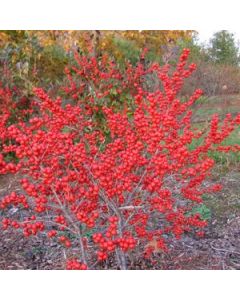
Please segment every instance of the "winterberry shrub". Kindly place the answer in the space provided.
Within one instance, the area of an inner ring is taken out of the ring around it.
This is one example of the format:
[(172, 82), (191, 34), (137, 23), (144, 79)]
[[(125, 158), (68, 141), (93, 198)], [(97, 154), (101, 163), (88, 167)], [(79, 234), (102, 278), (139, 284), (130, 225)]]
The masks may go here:
[(8, 122), (13, 123), (20, 119), (23, 120), (29, 115), (32, 111), (29, 98), (25, 96), (17, 86), (13, 86), (12, 88), (6, 87), (1, 81), (0, 83), (0, 105), (1, 115), (6, 113), (9, 114)]
[[(134, 96), (137, 95), (138, 91), (137, 87), (144, 84), (144, 65), (140, 63), (134, 67), (130, 63), (126, 63), (123, 68), (118, 66), (112, 58), (105, 54), (100, 59), (94, 56), (84, 56), (77, 53), (75, 55), (75, 64), (65, 69), (67, 84), (61, 89), (64, 91), (63, 96), (66, 99), (64, 103), (77, 103), (87, 114), (91, 114), (93, 119), (97, 122), (97, 126), (106, 131), (106, 122), (104, 114), (102, 110), (103, 106), (113, 107), (115, 111), (120, 110), (124, 107), (128, 107), (129, 113), (131, 113), (134, 103)], [(142, 57), (145, 55), (146, 50), (143, 50)]]
[[(81, 95), (79, 101), (66, 104), (62, 98), (51, 99), (40, 87), (34, 90), (39, 113), (28, 120), (8, 125), (8, 113), (3, 113), (0, 124), (0, 137), (2, 145), (2, 153), (0, 157), (0, 174), (12, 173), (17, 174), (23, 191), (11, 193), (0, 200), (0, 209), (5, 211), (15, 206), (15, 213), (1, 220), (4, 229), (15, 229), (23, 233), (26, 237), (37, 235), (58, 241), (62, 246), (73, 250), (66, 264), (66, 269), (93, 269), (99, 266), (98, 262), (112, 260), (119, 269), (127, 269), (132, 258), (149, 257), (154, 250), (150, 242), (154, 240), (158, 248), (166, 251), (173, 238), (180, 238), (186, 232), (192, 231), (201, 236), (207, 223), (194, 208), (202, 202), (202, 195), (220, 190), (220, 184), (206, 185), (206, 181), (214, 165), (214, 160), (209, 158), (208, 151), (239, 151), (239, 146), (224, 147), (220, 145), (240, 123), (240, 115), (233, 117), (228, 114), (221, 125), (217, 116), (213, 116), (210, 127), (207, 133), (192, 127), (191, 120), (191, 107), (203, 93), (198, 90), (184, 103), (178, 96), (185, 80), (197, 67), (193, 64), (187, 66), (187, 59), (189, 52), (186, 48), (181, 55), (175, 71), (169, 74), (169, 67), (152, 64), (147, 68), (139, 65), (131, 69), (131, 77), (140, 79), (132, 83), (134, 90), (131, 110), (126, 106), (116, 110), (102, 100), (101, 107), (109, 132), (109, 141), (86, 107), (86, 94)], [(79, 73), (83, 81), (90, 83), (98, 98), (100, 93), (106, 94), (109, 88), (104, 87), (104, 75), (96, 69), (97, 62), (92, 58), (92, 72)], [(150, 93), (144, 86), (143, 77), (153, 72), (161, 82), (161, 88)], [(16, 163), (9, 163), (4, 160), (4, 154), (13, 151), (18, 159)], [(193, 149), (189, 147), (193, 140), (203, 138), (203, 143)], [(99, 107), (96, 99), (90, 103), (93, 111)], [(74, 99), (78, 97), (76, 93), (81, 87), (72, 86)], [(122, 88), (117, 90), (116, 99), (121, 96)], [(104, 64), (103, 58), (98, 63)]]

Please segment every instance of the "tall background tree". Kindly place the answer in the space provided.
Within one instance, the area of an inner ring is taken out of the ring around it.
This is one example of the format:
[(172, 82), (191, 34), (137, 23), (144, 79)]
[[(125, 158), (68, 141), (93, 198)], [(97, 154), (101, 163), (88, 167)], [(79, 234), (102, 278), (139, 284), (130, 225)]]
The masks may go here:
[(234, 35), (234, 34), (224, 30), (221, 31), (217, 32), (213, 35), (213, 37), (210, 41), (210, 45), (209, 52), (210, 58), (215, 62), (219, 64), (239, 65), (240, 60), (239, 51), (239, 50), (235, 42)]

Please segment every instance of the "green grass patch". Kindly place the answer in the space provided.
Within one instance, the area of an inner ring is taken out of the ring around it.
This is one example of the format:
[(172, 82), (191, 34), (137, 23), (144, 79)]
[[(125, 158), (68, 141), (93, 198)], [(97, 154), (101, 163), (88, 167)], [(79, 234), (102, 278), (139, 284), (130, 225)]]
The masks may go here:
[(208, 208), (205, 204), (202, 204), (195, 206), (191, 211), (187, 213), (187, 216), (191, 216), (197, 214), (197, 212), (200, 216), (202, 220), (209, 220), (211, 217), (211, 211), (209, 207)]
[[(209, 151), (208, 153), (209, 157), (214, 159), (217, 164), (225, 165), (226, 164), (228, 165), (236, 163), (240, 163), (240, 152), (228, 152), (228, 153), (216, 151)], [(235, 145), (240, 145), (240, 125), (236, 130), (231, 133), (231, 134), (220, 144), (224, 146)], [(192, 151), (204, 143), (204, 138), (203, 136), (198, 139), (193, 139), (192, 143), (188, 146), (188, 150)]]

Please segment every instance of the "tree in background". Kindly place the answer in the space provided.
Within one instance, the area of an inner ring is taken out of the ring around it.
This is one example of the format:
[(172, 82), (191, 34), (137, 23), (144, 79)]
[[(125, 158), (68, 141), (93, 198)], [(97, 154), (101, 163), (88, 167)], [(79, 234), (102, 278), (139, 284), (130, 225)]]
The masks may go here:
[(197, 32), (194, 33), (192, 39), (186, 40), (179, 40), (177, 44), (179, 47), (180, 51), (185, 48), (189, 48), (191, 50), (191, 54), (188, 60), (196, 62), (198, 67), (197, 70), (189, 80), (187, 80), (182, 92), (183, 95), (190, 95), (193, 91), (193, 86), (198, 86), (203, 90), (205, 95), (209, 96), (225, 94), (239, 94), (240, 90), (240, 79), (239, 56), (239, 51), (238, 47), (235, 43), (233, 34), (226, 31), (221, 31), (214, 34), (211, 39), (209, 45), (204, 44), (199, 42)]
[(234, 36), (234, 34), (224, 30), (217, 32), (213, 35), (213, 37), (210, 41), (209, 55), (211, 59), (212, 60), (216, 63), (221, 64), (238, 65), (240, 61), (239, 50), (235, 43)]
[[(136, 63), (141, 52), (146, 46), (148, 49), (148, 59), (151, 61), (160, 61), (163, 55), (168, 56), (169, 53), (179, 40), (191, 40), (193, 33), (191, 30), (149, 30), (139, 31), (135, 30), (123, 31), (112, 31), (92, 30), (88, 31), (70, 30), (39, 30), (35, 31), (13, 30), (8, 31), (0, 31), (0, 50), (11, 47), (15, 49), (14, 54), (11, 59), (15, 64), (22, 59), (20, 52), (25, 54), (28, 58), (28, 60), (32, 60), (32, 56), (40, 69), (47, 65), (47, 70), (42, 73), (48, 73), (49, 69), (61, 69), (62, 74), (62, 66), (65, 65), (65, 55), (61, 53), (62, 50), (69, 54), (73, 53), (76, 50), (81, 53), (99, 56), (106, 53), (114, 58), (118, 62), (130, 61)], [(57, 67), (50, 58), (55, 59), (57, 56)], [(58, 61), (59, 56), (63, 58), (63, 65)], [(41, 61), (43, 56), (45, 62)], [(48, 67), (53, 65), (53, 68)], [(36, 41), (38, 45), (36, 47)]]
[(146, 62), (150, 62), (154, 61), (166, 63), (175, 58), (178, 51), (175, 51), (174, 58), (172, 54), (178, 40), (191, 39), (192, 31), (177, 30), (147, 31), (110, 31), (90, 30), (86, 31), (78, 30), (2, 30), (0, 33), (0, 75), (2, 84), (11, 88), (16, 85), (20, 88), (24, 95), (28, 97), (32, 95), (32, 87), (41, 85), (48, 89), (55, 90), (61, 85), (65, 67), (72, 62), (73, 55), (76, 51), (83, 55), (100, 57), (106, 54), (123, 67), (129, 62), (135, 65), (139, 62), (143, 48), (147, 47), (149, 51), (146, 56)]
[(46, 87), (57, 84), (58, 82), (62, 82), (63, 76), (63, 70), (70, 60), (70, 56), (63, 46), (60, 45), (54, 36), (54, 32), (50, 31), (38, 31), (16, 30), (7, 30), (5, 31), (0, 31), (0, 73), (1, 81), (4, 85), (9, 87), (18, 86), (21, 90), (27, 96), (31, 95), (33, 86), (41, 85)]
[[(88, 30), (83, 31), (75, 30), (40, 30), (36, 31), (20, 30), (12, 30), (8, 31), (0, 31), (0, 73), (2, 85), (10, 87), (18, 86), (26, 97), (31, 96), (33, 86), (44, 86), (53, 95), (62, 83), (65, 67), (73, 62), (74, 52), (90, 57), (94, 56), (100, 58), (106, 54), (123, 69), (129, 62), (135, 66), (141, 61), (141, 54), (144, 49), (148, 49), (144, 61), (145, 67), (153, 62), (175, 66), (178, 55), (184, 48), (191, 49), (191, 54), (189, 61), (198, 63), (198, 69), (186, 83), (181, 93), (190, 95), (193, 91), (193, 87), (197, 85), (203, 89), (207, 95), (226, 93), (234, 94), (239, 93), (240, 82), (239, 55), (238, 47), (235, 43), (233, 34), (223, 30), (214, 34), (209, 46), (199, 43), (196, 31), (188, 30), (131, 30), (127, 31), (113, 30)], [(149, 80), (154, 84), (152, 78)]]
[(178, 39), (177, 41), (177, 45), (179, 49), (179, 52), (182, 52), (184, 48), (186, 48), (190, 49), (189, 61), (194, 61), (195, 63), (197, 62), (204, 61), (208, 62), (210, 59), (208, 53), (208, 49), (207, 49), (205, 44), (199, 42), (199, 35), (197, 31), (194, 31), (192, 34), (191, 38), (185, 39)]

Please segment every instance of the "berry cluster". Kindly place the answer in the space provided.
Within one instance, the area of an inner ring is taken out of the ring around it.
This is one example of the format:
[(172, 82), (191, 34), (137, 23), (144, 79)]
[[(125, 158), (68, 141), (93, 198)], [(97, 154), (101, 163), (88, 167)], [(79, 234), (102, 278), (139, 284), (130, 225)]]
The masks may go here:
[(76, 259), (70, 259), (72, 260), (68, 260), (66, 264), (66, 269), (69, 270), (87, 270), (87, 268), (86, 264), (80, 262)]

